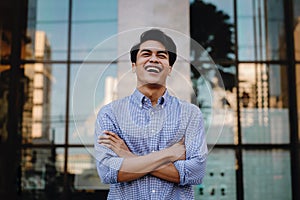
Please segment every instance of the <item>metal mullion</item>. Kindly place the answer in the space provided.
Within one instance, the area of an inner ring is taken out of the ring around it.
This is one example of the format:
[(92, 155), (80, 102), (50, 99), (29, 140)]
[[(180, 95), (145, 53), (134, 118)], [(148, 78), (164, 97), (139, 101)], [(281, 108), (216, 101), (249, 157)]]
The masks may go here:
[(229, 144), (224, 144), (208, 145), (208, 147), (212, 148), (229, 149), (239, 149), (239, 148), (243, 150), (253, 149), (267, 149), (265, 150), (272, 149), (281, 149), (290, 150), (291, 148), (292, 147), (288, 144), (258, 144), (253, 143), (249, 144), (243, 144), (239, 145)]
[(237, 0), (234, 0), (234, 18), (235, 38), (235, 58), (236, 74), (235, 78), (237, 90), (236, 100), (237, 104), (237, 118), (238, 144), (236, 145), (235, 152), (236, 163), (234, 164), (238, 167), (236, 167), (236, 178), (237, 200), (244, 200), (244, 196), (243, 177), (243, 171), (242, 154), (241, 141), (242, 143), (241, 136), (242, 138), (241, 131), (240, 113), (239, 102), (240, 102), (239, 97), (239, 66), (238, 45), (238, 31), (237, 18), (238, 20), (237, 13)]
[(63, 144), (23, 144), (22, 147), (22, 149), (37, 148), (63, 148), (70, 147), (75, 148), (79, 148), (94, 147), (94, 145), (92, 144), (86, 144), (88, 145), (80, 144), (67, 144), (69, 145)]
[(65, 127), (65, 133), (64, 160), (64, 186), (63, 195), (64, 199), (69, 199), (69, 189), (68, 170), (68, 158), (69, 138), (69, 108), (70, 88), (70, 67), (71, 61), (70, 63), (71, 53), (71, 38), (72, 10), (72, 0), (69, 0), (68, 21), (68, 38), (67, 57), (67, 71), (66, 90), (66, 105), (65, 118), (66, 116), (65, 122), (66, 120)]
[[(12, 199), (17, 199), (17, 197), (21, 192), (21, 180), (15, 181), (22, 178), (19, 172), (20, 168), (19, 168), (21, 160), (21, 136), (20, 125), (22, 118), (21, 114), (22, 110), (22, 95), (24, 94), (19, 94), (22, 86), (21, 81), (22, 75), (21, 62), (22, 40), (21, 42), (22, 34), (22, 29), (26, 27), (22, 24), (23, 20), (22, 20), (25, 15), (24, 11), (26, 8), (26, 3), (28, 2), (24, 2), (13, 0), (10, 5), (14, 5), (13, 11), (12, 26), (12, 31), (11, 56), (9, 62), (8, 62), (11, 67), (9, 71), (9, 76), (8, 117), (7, 127), (8, 135), (7, 142), (3, 144), (4, 149), (7, 153), (4, 154), (6, 162), (4, 170), (10, 173), (5, 175), (7, 181), (6, 187), (2, 189), (6, 192), (4, 193)], [(0, 194), (1, 197), (4, 194)]]
[(292, 200), (296, 200), (300, 199), (300, 193), (299, 189), (300, 179), (300, 174), (299, 146), (298, 132), (297, 101), (295, 94), (296, 88), (295, 65), (296, 64), (295, 59), (295, 55), (293, 31), (294, 27), (293, 26), (293, 0), (284, 0), (284, 11), (286, 46), (287, 46), (286, 50), (288, 62), (287, 73), (288, 71), (288, 91), (289, 111), (290, 133), (291, 157), (291, 162), (292, 196)]
[[(80, 64), (84, 63), (91, 64), (115, 64), (119, 61), (105, 61), (107, 60), (101, 61), (93, 61), (75, 60), (71, 61), (61, 60), (21, 60), (21, 64), (34, 64), (38, 63), (43, 64), (76, 64)], [(8, 61), (2, 60), (1, 59), (1, 64), (8, 64)]]

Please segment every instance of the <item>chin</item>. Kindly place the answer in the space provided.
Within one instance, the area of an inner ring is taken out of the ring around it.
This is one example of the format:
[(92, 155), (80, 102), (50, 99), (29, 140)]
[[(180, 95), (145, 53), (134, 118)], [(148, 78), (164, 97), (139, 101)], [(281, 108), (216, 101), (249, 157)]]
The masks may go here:
[(160, 88), (165, 87), (165, 85), (160, 83), (150, 83), (146, 84), (148, 86), (146, 87), (155, 88)]

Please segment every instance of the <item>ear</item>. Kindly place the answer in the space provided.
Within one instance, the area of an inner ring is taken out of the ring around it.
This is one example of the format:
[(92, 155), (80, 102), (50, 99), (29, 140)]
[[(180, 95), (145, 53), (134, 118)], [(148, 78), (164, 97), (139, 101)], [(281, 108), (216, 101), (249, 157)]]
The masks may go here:
[(135, 73), (136, 69), (136, 64), (134, 63), (132, 63), (132, 72)]
[(172, 71), (172, 66), (169, 66), (169, 71), (168, 75), (170, 75)]

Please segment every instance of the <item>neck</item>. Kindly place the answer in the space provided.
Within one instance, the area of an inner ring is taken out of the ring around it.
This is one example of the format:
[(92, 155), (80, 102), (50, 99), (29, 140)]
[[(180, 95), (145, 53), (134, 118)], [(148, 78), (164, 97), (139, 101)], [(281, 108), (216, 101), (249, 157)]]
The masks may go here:
[(150, 99), (153, 106), (155, 106), (156, 105), (158, 100), (164, 93), (166, 89), (166, 87), (161, 85), (160, 86), (148, 85), (143, 85), (145, 86), (141, 86), (137, 88), (138, 90)]

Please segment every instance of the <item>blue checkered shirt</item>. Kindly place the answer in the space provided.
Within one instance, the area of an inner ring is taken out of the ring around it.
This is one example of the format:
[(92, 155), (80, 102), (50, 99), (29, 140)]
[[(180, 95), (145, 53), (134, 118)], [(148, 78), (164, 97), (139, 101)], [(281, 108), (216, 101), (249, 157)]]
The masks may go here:
[[(153, 200), (189, 199), (194, 199), (194, 193), (192, 185), (200, 184), (204, 176), (205, 172), (207, 152), (207, 147), (205, 139), (205, 130), (202, 115), (199, 108), (196, 106), (172, 96), (166, 91), (163, 96), (159, 98), (157, 106), (153, 107), (150, 100), (136, 89), (132, 95), (116, 101), (102, 107), (97, 116), (95, 131), (95, 154), (98, 173), (103, 183), (110, 184), (110, 190), (108, 195), (108, 199), (116, 200), (121, 199), (138, 200), (155, 199)], [(145, 155), (155, 151), (159, 151), (168, 147), (179, 141), (184, 135), (185, 139), (186, 155), (186, 160), (180, 160), (173, 162), (180, 175), (180, 182), (179, 184), (166, 181), (151, 175), (146, 175), (136, 180), (127, 182), (117, 182), (118, 171), (121, 167), (124, 158), (118, 157), (112, 150), (97, 143), (98, 136), (102, 134), (104, 130), (114, 131), (120, 138), (124, 140), (131, 152), (137, 155)]]

